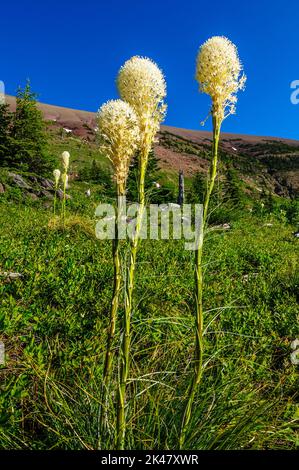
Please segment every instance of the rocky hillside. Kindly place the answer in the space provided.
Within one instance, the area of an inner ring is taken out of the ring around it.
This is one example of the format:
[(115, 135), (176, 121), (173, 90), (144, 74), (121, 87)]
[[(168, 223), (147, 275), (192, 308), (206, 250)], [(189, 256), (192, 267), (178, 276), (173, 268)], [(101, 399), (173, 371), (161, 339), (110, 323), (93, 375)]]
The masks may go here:
[[(293, 197), (299, 194), (299, 141), (280, 138), (233, 134), (223, 133), (221, 137), (220, 154), (223, 168), (229, 166), (235, 169), (248, 191), (255, 191), (259, 192), (266, 190), (281, 196)], [(182, 169), (186, 176), (191, 176), (197, 172), (205, 172), (208, 168), (212, 134), (206, 131), (193, 131), (167, 126), (162, 126), (158, 143), (154, 149), (159, 161), (160, 166), (164, 171), (176, 173)], [(73, 135), (81, 138), (86, 142), (93, 142), (96, 135), (96, 113), (76, 110), (39, 103), (39, 107), (43, 113), (45, 119), (53, 129), (62, 127), (66, 135)], [(15, 108), (15, 97), (7, 96), (7, 101), (13, 111)]]

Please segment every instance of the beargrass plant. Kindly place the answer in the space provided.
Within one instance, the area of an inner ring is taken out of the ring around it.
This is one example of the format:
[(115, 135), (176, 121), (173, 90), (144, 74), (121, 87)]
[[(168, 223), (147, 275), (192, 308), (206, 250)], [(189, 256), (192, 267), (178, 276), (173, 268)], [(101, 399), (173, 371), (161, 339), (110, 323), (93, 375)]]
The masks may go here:
[(145, 178), (149, 155), (158, 129), (165, 116), (166, 108), (164, 101), (166, 94), (166, 83), (163, 74), (157, 65), (151, 59), (134, 56), (121, 67), (117, 79), (117, 85), (121, 98), (131, 105), (137, 115), (140, 132), (140, 139), (138, 157), (138, 210), (135, 229), (131, 239), (129, 263), (127, 276), (125, 302), (125, 310), (121, 351), (120, 380), (118, 404), (117, 449), (124, 449), (126, 424), (125, 414), (126, 398), (126, 390), (129, 373), (130, 360), (131, 323), (133, 294), (137, 252), (145, 205)]
[(196, 73), (196, 79), (199, 84), (199, 90), (211, 96), (211, 113), (213, 125), (212, 157), (209, 171), (203, 203), (203, 215), (201, 227), (198, 236), (198, 244), (195, 254), (195, 347), (193, 367), (194, 371), (189, 387), (180, 430), (179, 444), (180, 448), (184, 448), (186, 434), (190, 420), (195, 395), (202, 378), (203, 367), (204, 340), (203, 335), (204, 329), (203, 306), (203, 267), (202, 263), (204, 235), (208, 220), (210, 198), (213, 190), (217, 173), (218, 150), (221, 127), (224, 119), (235, 112), (235, 105), (237, 101), (237, 92), (244, 88), (246, 78), (242, 71), (242, 65), (239, 59), (236, 46), (225, 37), (215, 36), (206, 41), (201, 47), (197, 56)]
[(61, 156), (62, 161), (63, 171), (62, 176), (61, 174), (63, 185), (63, 192), (62, 211), (62, 215), (63, 225), (65, 225), (66, 209), (66, 191), (68, 183), (68, 173), (69, 165), (70, 155), (68, 151), (64, 151)]
[[(114, 180), (116, 184), (117, 204), (117, 211), (115, 219), (115, 231), (114, 238), (112, 242), (112, 251), (114, 270), (114, 281), (106, 348), (103, 375), (100, 421), (100, 439), (105, 429), (105, 411), (113, 362), (113, 346), (115, 334), (118, 309), (121, 290), (121, 262), (119, 250), (119, 229), (120, 217), (123, 217), (122, 210), (122, 204), (124, 203), (126, 191), (126, 183), (131, 160), (137, 148), (139, 137), (139, 129), (137, 117), (134, 111), (128, 103), (118, 99), (106, 102), (100, 109), (98, 115), (98, 126), (102, 141), (102, 149), (108, 158), (112, 163), (114, 170)], [(120, 398), (119, 413), (117, 425), (117, 433), (123, 432), (124, 424), (124, 416), (122, 412), (124, 405), (124, 392), (122, 381), (119, 385), (119, 394)], [(122, 349), (121, 352), (121, 360), (128, 353)], [(124, 335), (128, 332), (125, 330)]]
[(53, 172), (54, 180), (54, 185), (55, 183), (54, 190), (55, 191), (54, 198), (53, 210), (54, 220), (56, 216), (56, 209), (57, 197), (57, 193), (59, 182), (61, 175), (61, 173), (59, 169), (55, 169)]

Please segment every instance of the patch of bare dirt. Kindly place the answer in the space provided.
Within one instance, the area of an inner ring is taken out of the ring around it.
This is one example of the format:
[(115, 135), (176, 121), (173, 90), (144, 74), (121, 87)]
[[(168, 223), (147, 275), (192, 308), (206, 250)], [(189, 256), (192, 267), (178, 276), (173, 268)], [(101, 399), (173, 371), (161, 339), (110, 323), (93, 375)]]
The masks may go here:
[(170, 171), (174, 171), (177, 173), (178, 170), (182, 170), (186, 176), (190, 176), (196, 172), (206, 172), (209, 165), (208, 161), (197, 156), (183, 153), (178, 153), (172, 150), (156, 144), (155, 149), (155, 153), (159, 160), (159, 164), (160, 168)]

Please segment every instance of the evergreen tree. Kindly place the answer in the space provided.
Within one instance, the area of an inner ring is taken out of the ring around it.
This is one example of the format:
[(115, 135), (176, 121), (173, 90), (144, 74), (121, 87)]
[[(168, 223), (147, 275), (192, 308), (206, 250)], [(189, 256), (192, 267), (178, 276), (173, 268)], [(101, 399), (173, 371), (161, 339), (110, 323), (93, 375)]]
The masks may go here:
[(187, 202), (190, 203), (202, 203), (203, 201), (205, 191), (206, 187), (206, 179), (205, 175), (200, 172), (196, 172), (192, 180), (191, 186), (187, 194)]
[(24, 89), (20, 88), (18, 90), (16, 100), (16, 111), (14, 115), (12, 131), (13, 145), (13, 150), (10, 164), (27, 171), (33, 171), (41, 174), (46, 172), (52, 168), (53, 164), (53, 160), (49, 158), (48, 149), (48, 139), (45, 125), (41, 111), (37, 109), (36, 94), (31, 91), (30, 81), (28, 81)]
[[(148, 164), (145, 179), (145, 189), (146, 197), (148, 202), (158, 204), (162, 203), (175, 202), (176, 198), (174, 194), (174, 188), (164, 183), (159, 187), (155, 186), (155, 183), (158, 183), (161, 176), (157, 158), (153, 149), (149, 155)], [(138, 201), (138, 195), (137, 183), (138, 179), (138, 159), (136, 155), (131, 164), (131, 166), (127, 183), (127, 197), (129, 201)]]
[(0, 165), (3, 166), (7, 165), (11, 157), (12, 149), (11, 128), (12, 130), (13, 115), (9, 109), (9, 105), (5, 103), (0, 103)]
[(227, 168), (226, 179), (226, 184), (225, 199), (234, 207), (242, 207), (244, 204), (244, 194), (242, 190), (242, 184), (238, 175), (237, 171), (233, 168)]
[(91, 164), (85, 166), (81, 169), (79, 173), (79, 177), (80, 181), (82, 181), (100, 184), (103, 188), (106, 196), (113, 197), (115, 194), (115, 190), (112, 178), (112, 171), (108, 168), (104, 167), (100, 164), (94, 159), (93, 159)]

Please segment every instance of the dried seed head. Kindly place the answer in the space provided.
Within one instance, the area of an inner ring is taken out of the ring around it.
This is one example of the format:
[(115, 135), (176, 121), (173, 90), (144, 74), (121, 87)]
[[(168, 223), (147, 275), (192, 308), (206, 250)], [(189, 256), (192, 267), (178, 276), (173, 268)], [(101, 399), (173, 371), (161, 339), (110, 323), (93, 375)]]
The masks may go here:
[(199, 83), (199, 87), (201, 91), (210, 95), (212, 102), (212, 112), (213, 116), (221, 121), (229, 115), (235, 113), (235, 104), (237, 101), (237, 91), (244, 89), (246, 77), (242, 72), (242, 65), (239, 59), (238, 52), (236, 46), (225, 37), (216, 36), (209, 39), (201, 46), (197, 57), (196, 72), (196, 78)]
[(118, 185), (124, 187), (127, 179), (131, 158), (136, 150), (139, 142), (139, 129), (137, 117), (131, 106), (127, 103), (119, 99), (109, 101), (100, 107), (98, 114), (98, 124), (100, 136), (102, 143), (101, 147), (114, 166), (114, 178)]

